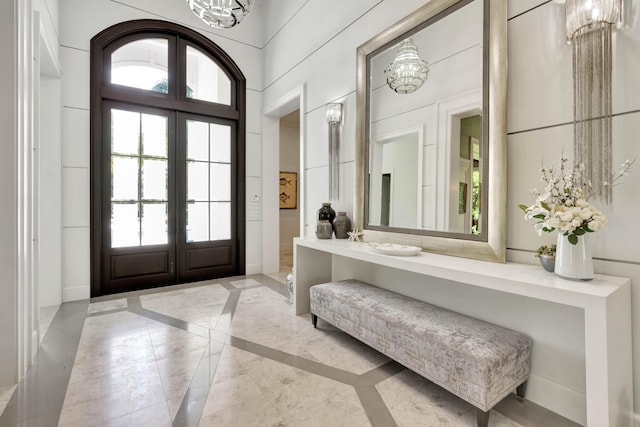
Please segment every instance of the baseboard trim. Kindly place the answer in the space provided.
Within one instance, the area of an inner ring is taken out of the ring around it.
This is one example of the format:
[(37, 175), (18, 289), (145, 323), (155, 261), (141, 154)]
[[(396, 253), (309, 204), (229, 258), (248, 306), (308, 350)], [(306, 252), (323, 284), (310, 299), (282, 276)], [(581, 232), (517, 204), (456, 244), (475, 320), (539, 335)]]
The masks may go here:
[[(527, 399), (539, 405), (565, 417), (581, 425), (586, 425), (586, 396), (584, 392), (566, 386), (553, 381), (547, 377), (531, 372), (527, 387)], [(640, 427), (637, 425), (633, 427)]]
[(262, 265), (261, 263), (257, 263), (255, 264), (246, 264), (245, 267), (245, 274), (247, 275), (258, 274), (262, 273)]
[(69, 302), (76, 301), (85, 300), (90, 298), (90, 290), (88, 286), (80, 286), (82, 287), (62, 288), (62, 302)]

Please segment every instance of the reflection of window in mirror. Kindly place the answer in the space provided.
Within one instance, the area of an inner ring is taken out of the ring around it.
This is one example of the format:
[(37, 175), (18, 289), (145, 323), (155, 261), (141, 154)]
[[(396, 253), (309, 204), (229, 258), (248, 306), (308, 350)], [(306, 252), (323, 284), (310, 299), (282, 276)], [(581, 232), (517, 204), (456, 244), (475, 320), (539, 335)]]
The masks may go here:
[(460, 209), (460, 215), (463, 216), (464, 230), (465, 233), (478, 234), (482, 231), (480, 229), (481, 219), (480, 190), (482, 179), (481, 173), (482, 167), (481, 139), (482, 137), (482, 119), (480, 115), (472, 115), (474, 116), (465, 117), (460, 120), (460, 148), (461, 170), (460, 182), (470, 189), (468, 193), (471, 197), (466, 197), (464, 201), (466, 205), (464, 209)]
[(391, 173), (382, 174), (382, 179), (381, 202), (381, 226), (389, 226), (390, 209), (391, 201), (390, 197), (391, 195)]

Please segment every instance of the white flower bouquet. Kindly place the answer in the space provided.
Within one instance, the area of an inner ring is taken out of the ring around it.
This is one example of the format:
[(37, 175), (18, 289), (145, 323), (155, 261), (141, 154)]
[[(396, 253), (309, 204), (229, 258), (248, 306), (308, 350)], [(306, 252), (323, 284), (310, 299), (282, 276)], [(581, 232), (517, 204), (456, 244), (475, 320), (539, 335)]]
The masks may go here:
[[(569, 159), (562, 157), (559, 165), (555, 168), (543, 168), (539, 171), (542, 173), (541, 179), (546, 185), (543, 193), (534, 188), (531, 192), (535, 199), (535, 203), (529, 206), (520, 204), (519, 206), (525, 213), (525, 220), (534, 219), (538, 220), (534, 225), (535, 231), (540, 235), (544, 232), (551, 232), (558, 230), (566, 236), (571, 244), (577, 244), (579, 237), (587, 233), (601, 230), (606, 224), (607, 220), (604, 214), (588, 202), (590, 186), (588, 182), (584, 186), (579, 186), (579, 179), (584, 168), (579, 164), (570, 169), (566, 166)], [(619, 179), (626, 175), (634, 162), (626, 160), (613, 177), (610, 183), (604, 183), (610, 186), (616, 185)]]

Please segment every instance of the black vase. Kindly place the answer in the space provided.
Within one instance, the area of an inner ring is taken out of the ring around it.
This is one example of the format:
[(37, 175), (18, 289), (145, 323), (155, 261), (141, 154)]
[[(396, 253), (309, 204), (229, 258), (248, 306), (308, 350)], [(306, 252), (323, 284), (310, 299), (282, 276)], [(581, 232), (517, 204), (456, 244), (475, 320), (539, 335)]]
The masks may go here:
[(323, 203), (322, 202), (322, 207), (318, 210), (317, 215), (317, 217), (318, 221), (323, 220), (328, 220), (330, 224), (333, 224), (334, 218), (335, 220), (336, 213), (332, 207), (331, 209), (331, 203), (327, 202)]

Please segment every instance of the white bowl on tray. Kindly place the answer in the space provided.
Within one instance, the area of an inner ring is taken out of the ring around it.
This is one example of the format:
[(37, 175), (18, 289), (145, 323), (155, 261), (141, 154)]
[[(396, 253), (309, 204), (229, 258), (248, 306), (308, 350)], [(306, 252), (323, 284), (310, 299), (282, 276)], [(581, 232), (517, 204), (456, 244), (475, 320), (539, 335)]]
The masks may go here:
[(397, 244), (389, 243), (380, 243), (370, 242), (369, 245), (373, 251), (383, 254), (387, 255), (400, 256), (415, 256), (419, 254), (422, 250), (422, 248), (414, 246)]

